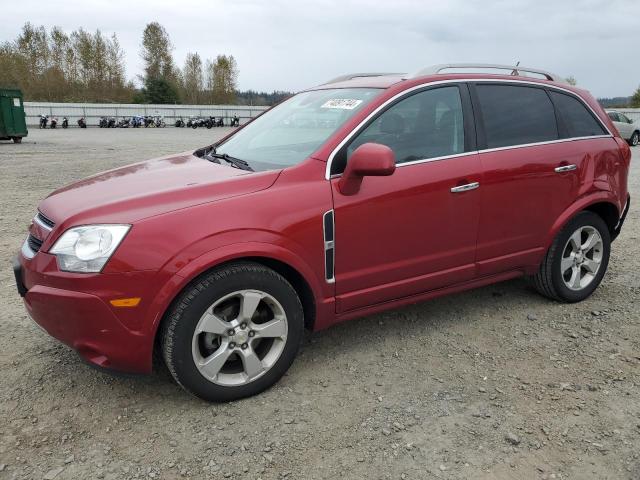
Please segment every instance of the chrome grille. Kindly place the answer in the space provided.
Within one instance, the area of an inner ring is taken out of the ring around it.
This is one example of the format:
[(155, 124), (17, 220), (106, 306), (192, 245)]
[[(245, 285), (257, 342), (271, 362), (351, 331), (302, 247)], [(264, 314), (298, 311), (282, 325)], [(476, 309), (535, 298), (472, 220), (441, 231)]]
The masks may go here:
[(40, 249), (44, 241), (37, 238), (31, 234), (28, 235), (27, 241), (29, 248), (35, 253), (37, 253)]
[(41, 222), (51, 228), (53, 228), (55, 226), (55, 222), (54, 222), (40, 212), (38, 212), (36, 216)]
[(34, 220), (42, 226), (45, 227), (50, 230), (55, 226), (55, 222), (50, 219), (40, 212), (38, 212), (34, 219)]

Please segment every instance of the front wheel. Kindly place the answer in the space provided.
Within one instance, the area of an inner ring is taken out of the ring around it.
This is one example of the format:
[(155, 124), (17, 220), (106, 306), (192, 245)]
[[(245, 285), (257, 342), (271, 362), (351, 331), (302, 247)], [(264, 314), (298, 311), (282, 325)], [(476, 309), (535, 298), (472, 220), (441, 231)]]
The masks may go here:
[(631, 146), (637, 146), (640, 142), (640, 134), (637, 130), (636, 132), (634, 132), (629, 142)]
[(590, 296), (600, 283), (607, 269), (610, 253), (610, 234), (607, 226), (601, 217), (592, 212), (584, 211), (574, 217), (555, 238), (533, 280), (534, 285), (539, 292), (545, 296), (559, 301), (571, 303), (581, 301)]
[(257, 394), (277, 382), (294, 360), (303, 334), (303, 309), (298, 295), (286, 279), (274, 271), (256, 263), (239, 262), (213, 270), (199, 278), (185, 290), (163, 322), (161, 344), (164, 361), (175, 380), (190, 393), (209, 401), (229, 401)]

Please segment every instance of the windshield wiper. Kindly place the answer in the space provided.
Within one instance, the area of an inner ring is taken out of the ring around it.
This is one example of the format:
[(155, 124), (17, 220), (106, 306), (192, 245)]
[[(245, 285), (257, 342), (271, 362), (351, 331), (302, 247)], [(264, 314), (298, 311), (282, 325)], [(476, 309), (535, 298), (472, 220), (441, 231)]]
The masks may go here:
[(254, 171), (249, 164), (249, 163), (241, 159), (233, 157), (225, 153), (220, 154), (216, 153), (215, 149), (211, 149), (210, 151), (205, 154), (205, 158), (216, 163), (221, 163), (215, 160), (222, 159), (229, 163), (234, 167), (240, 169), (250, 171)]

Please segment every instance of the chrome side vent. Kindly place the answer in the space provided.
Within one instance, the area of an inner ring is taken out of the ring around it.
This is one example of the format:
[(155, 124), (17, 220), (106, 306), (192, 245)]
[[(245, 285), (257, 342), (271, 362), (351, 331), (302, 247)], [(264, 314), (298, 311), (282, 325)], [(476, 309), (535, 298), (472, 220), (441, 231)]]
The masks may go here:
[(323, 216), (324, 253), (325, 271), (325, 278), (328, 283), (333, 283), (335, 280), (335, 275), (334, 268), (335, 262), (334, 221), (334, 211), (329, 209)]

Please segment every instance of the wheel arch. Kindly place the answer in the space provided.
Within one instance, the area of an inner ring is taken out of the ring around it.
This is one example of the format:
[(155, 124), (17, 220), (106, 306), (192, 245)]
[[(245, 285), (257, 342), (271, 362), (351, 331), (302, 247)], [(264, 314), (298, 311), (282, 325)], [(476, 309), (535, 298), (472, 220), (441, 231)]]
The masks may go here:
[(551, 229), (546, 239), (544, 251), (548, 249), (556, 236), (573, 217), (582, 211), (590, 211), (600, 216), (605, 222), (609, 228), (609, 232), (613, 235), (620, 216), (621, 209), (617, 198), (610, 191), (599, 191), (595, 193), (581, 198), (564, 211), (556, 220)]
[(314, 330), (316, 326), (318, 300), (321, 294), (319, 289), (313, 278), (312, 270), (292, 253), (279, 247), (270, 246), (268, 250), (258, 244), (254, 245), (247, 242), (239, 245), (231, 245), (224, 248), (207, 253), (189, 263), (178, 272), (172, 278), (165, 286), (166, 292), (162, 292), (158, 296), (166, 298), (157, 309), (150, 334), (153, 340), (152, 344), (153, 352), (157, 353), (159, 338), (160, 327), (167, 314), (183, 292), (201, 277), (213, 269), (237, 262), (251, 262), (260, 264), (277, 272), (289, 281), (298, 295), (303, 306), (305, 327), (310, 330)]

